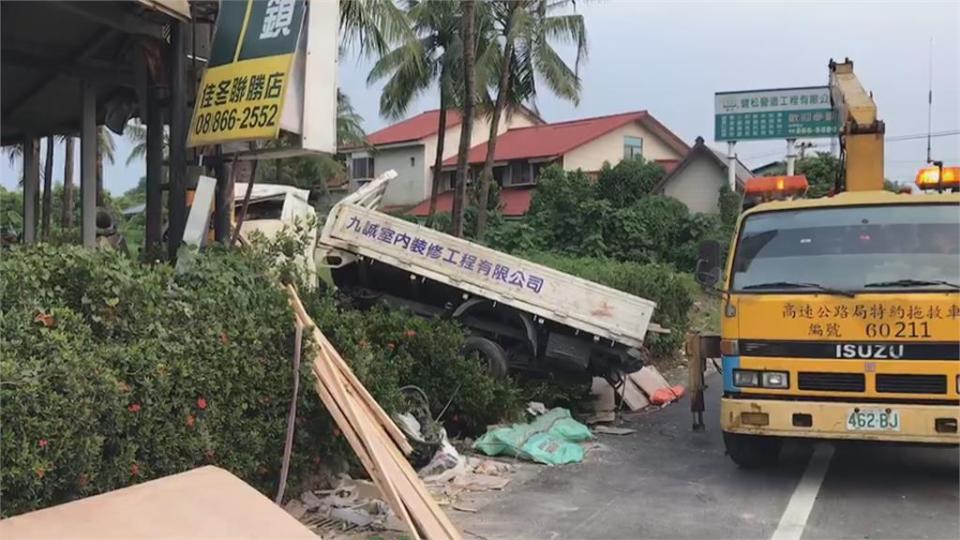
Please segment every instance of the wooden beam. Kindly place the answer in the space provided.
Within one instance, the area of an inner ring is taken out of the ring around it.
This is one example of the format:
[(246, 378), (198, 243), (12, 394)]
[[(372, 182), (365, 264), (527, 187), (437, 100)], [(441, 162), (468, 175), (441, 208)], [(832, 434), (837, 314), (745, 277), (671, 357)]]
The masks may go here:
[(132, 71), (128, 69), (118, 68), (115, 64), (104, 61), (80, 58), (66, 62), (59, 59), (43, 56), (30, 51), (5, 47), (3, 51), (4, 62), (12, 65), (45, 72), (51, 75), (51, 79), (57, 76), (64, 76), (84, 80), (90, 80), (100, 83), (131, 88), (135, 87)]
[[(112, 29), (128, 34), (144, 35), (160, 39), (164, 39), (162, 25), (150, 23), (141, 18), (131, 14), (123, 3), (103, 2), (51, 2), (50, 4)], [(117, 6), (123, 6), (119, 10)]]
[[(62, 64), (68, 64), (77, 60), (85, 58), (94, 54), (102, 46), (108, 41), (116, 35), (116, 32), (101, 32), (96, 35), (80, 48), (80, 50), (75, 56), (63, 60)], [(51, 76), (32, 87), (16, 99), (7, 107), (2, 112), (3, 118), (9, 118), (14, 112), (31, 99), (42, 92), (42, 90), (57, 77)]]

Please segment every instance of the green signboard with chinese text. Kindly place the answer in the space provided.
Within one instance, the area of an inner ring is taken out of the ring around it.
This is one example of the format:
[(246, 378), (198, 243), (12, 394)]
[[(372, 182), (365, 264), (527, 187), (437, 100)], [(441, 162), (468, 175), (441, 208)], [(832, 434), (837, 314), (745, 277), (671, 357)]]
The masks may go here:
[(734, 92), (715, 93), (715, 140), (722, 141), (832, 137), (839, 132), (839, 121), (832, 106), (828, 87), (795, 88)]

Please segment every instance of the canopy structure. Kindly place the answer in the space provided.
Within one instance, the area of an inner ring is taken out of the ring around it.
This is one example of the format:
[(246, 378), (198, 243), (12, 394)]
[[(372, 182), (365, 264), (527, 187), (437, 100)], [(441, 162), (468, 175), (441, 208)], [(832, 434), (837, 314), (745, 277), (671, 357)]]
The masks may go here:
[[(164, 160), (169, 172), (169, 205), (171, 230), (178, 231), (186, 217), (186, 174), (188, 161), (185, 146), (188, 105), (193, 99), (198, 75), (203, 69), (204, 47), (208, 47), (217, 2), (190, 3), (186, 0), (134, 0), (126, 1), (4, 1), (0, 6), (0, 88), (0, 144), (22, 145), (24, 202), (23, 243), (37, 241), (37, 199), (39, 195), (39, 138), (56, 135), (80, 138), (80, 177), (83, 244), (91, 247), (95, 244), (97, 130), (100, 125), (121, 134), (130, 119), (137, 117), (147, 126), (147, 196), (148, 247), (159, 248)], [(165, 138), (169, 139), (169, 152), (164, 151)]]

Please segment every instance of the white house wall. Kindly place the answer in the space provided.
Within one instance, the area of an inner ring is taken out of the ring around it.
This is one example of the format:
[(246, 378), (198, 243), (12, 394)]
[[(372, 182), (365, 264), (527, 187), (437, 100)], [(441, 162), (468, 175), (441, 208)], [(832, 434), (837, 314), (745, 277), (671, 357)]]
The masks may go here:
[(689, 163), (671, 179), (664, 187), (663, 194), (677, 199), (685, 204), (691, 212), (708, 213), (714, 214), (719, 212), (719, 191), (726, 182), (726, 173), (710, 159), (701, 156)]
[(388, 184), (384, 197), (384, 205), (413, 205), (418, 203), (429, 195), (429, 191), (424, 195), (423, 187), (425, 183), (425, 172), (424, 145), (412, 145), (398, 148), (376, 150), (374, 154), (374, 166), (375, 176), (378, 176), (389, 170), (395, 170), (398, 176)]
[(643, 155), (646, 160), (679, 159), (683, 157), (668, 146), (658, 137), (637, 122), (627, 124), (566, 153), (563, 157), (563, 167), (567, 170), (581, 169), (586, 172), (598, 171), (602, 168), (604, 161), (614, 165), (623, 159), (624, 151), (624, 136), (641, 137), (643, 140)]

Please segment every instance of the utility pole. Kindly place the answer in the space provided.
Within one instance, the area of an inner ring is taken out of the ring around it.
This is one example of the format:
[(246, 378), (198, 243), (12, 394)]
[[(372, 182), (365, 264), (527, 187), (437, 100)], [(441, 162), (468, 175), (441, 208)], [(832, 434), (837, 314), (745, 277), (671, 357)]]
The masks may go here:
[(795, 170), (796, 148), (796, 139), (791, 138), (786, 140), (787, 144), (786, 155), (786, 176), (793, 176)]

